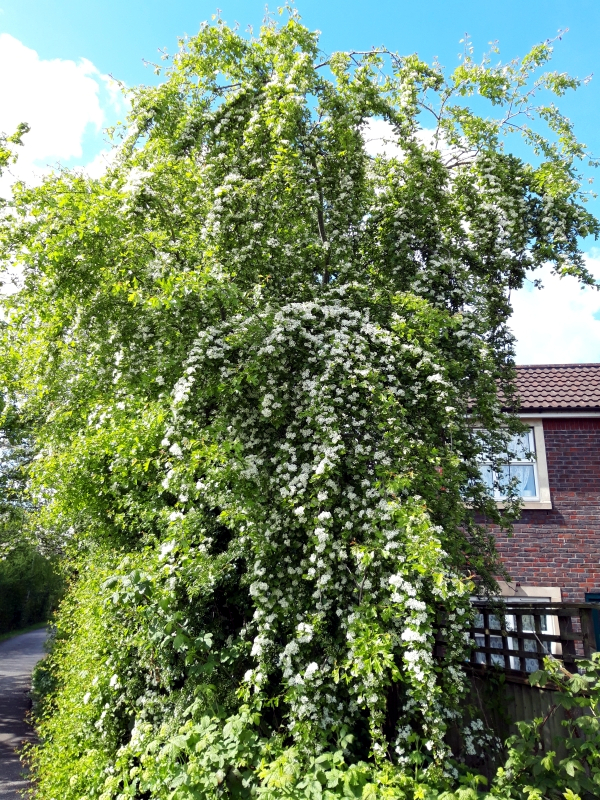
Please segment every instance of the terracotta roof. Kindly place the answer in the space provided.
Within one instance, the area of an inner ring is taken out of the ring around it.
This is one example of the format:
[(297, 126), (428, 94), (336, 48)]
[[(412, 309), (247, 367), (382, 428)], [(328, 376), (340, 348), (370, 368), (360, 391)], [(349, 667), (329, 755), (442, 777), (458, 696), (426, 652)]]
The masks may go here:
[(600, 411), (600, 362), (591, 364), (517, 365), (517, 386), (521, 401), (521, 412), (568, 411)]

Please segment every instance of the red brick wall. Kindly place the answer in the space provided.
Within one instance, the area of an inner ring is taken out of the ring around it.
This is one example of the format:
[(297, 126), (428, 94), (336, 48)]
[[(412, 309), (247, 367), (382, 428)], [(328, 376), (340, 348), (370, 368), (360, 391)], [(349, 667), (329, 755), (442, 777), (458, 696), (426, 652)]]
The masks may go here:
[(513, 580), (523, 584), (561, 587), (564, 601), (583, 601), (585, 591), (600, 591), (600, 419), (555, 419), (543, 420), (551, 497), (553, 509), (549, 511), (523, 511), (521, 520), (516, 524), (512, 538), (496, 533), (498, 550)]

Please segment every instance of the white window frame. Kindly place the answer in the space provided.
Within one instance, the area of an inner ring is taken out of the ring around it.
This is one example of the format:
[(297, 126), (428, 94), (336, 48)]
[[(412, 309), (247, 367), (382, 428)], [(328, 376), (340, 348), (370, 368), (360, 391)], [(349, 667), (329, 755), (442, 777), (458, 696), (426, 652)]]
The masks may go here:
[(542, 419), (533, 419), (524, 419), (521, 421), (532, 427), (533, 431), (536, 451), (536, 465), (538, 484), (538, 501), (525, 501), (524, 508), (543, 510), (551, 510), (552, 506), (549, 482), (543, 423)]
[(558, 603), (562, 602), (562, 591), (560, 587), (554, 587), (527, 585), (521, 585), (520, 583), (497, 580), (501, 595), (505, 599), (511, 599), (523, 602), (531, 601), (534, 602), (543, 602)]
[[(535, 458), (533, 464), (537, 490), (537, 498), (523, 498), (521, 502), (522, 508), (526, 510), (552, 510), (552, 505), (549, 484), (543, 422), (542, 418), (530, 418), (528, 417), (521, 420), (526, 426), (532, 429), (535, 451)], [(504, 508), (507, 504), (501, 499), (497, 499), (496, 503), (499, 508)]]

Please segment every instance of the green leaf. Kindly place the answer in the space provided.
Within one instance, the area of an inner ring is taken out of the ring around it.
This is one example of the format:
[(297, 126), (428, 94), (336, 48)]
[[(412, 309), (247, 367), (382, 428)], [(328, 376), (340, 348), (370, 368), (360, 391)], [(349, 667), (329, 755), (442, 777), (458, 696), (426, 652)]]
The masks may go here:
[(582, 771), (583, 767), (579, 761), (572, 759), (568, 760), (559, 762), (561, 766), (569, 776), (574, 777), (577, 771)]

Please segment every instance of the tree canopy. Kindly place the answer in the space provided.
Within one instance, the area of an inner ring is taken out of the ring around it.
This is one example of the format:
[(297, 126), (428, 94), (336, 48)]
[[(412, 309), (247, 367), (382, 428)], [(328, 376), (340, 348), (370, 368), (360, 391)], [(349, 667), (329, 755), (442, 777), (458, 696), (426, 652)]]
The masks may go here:
[[(114, 163), (99, 180), (65, 169), (33, 189), (20, 184), (0, 222), (3, 263), (23, 276), (22, 289), (7, 300), (1, 364), (8, 399), (35, 431), (29, 491), (40, 508), (33, 524), (70, 554), (74, 587), (64, 604), (53, 659), (56, 681), (41, 727), (44, 744), (36, 754), (40, 798), (205, 797), (230, 796), (309, 797), (325, 768), (334, 787), (372, 785), (377, 797), (399, 797), (419, 780), (452, 781), (446, 730), (460, 720), (469, 600), (477, 585), (492, 592), (498, 568), (491, 539), (476, 515), (505, 524), (479, 477), (478, 458), (484, 450), (497, 459), (520, 424), (506, 409), (515, 407), (510, 295), (542, 263), (592, 284), (578, 244), (599, 229), (586, 207), (577, 164), (589, 156), (558, 109), (537, 96), (577, 88), (578, 80), (543, 70), (553, 52), (549, 42), (510, 64), (475, 63), (469, 48), (454, 72), (385, 50), (323, 56), (316, 37), (291, 10), (287, 22), (246, 38), (219, 19), (182, 44), (156, 85), (131, 90), (131, 114), (117, 131)], [(393, 147), (374, 157), (365, 142), (373, 120), (385, 121)], [(514, 133), (532, 150), (529, 159), (514, 154)], [(479, 113), (485, 100), (492, 116)]]

